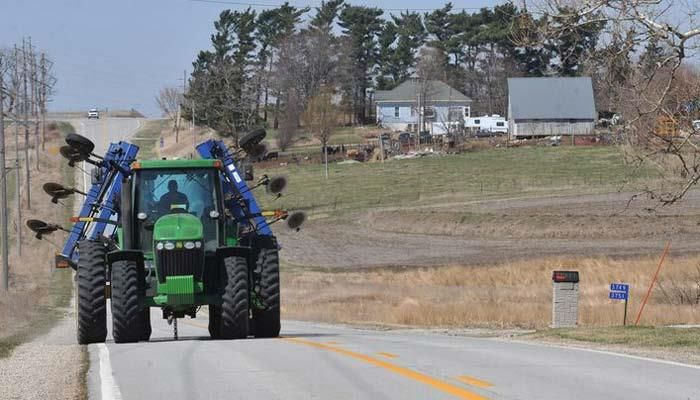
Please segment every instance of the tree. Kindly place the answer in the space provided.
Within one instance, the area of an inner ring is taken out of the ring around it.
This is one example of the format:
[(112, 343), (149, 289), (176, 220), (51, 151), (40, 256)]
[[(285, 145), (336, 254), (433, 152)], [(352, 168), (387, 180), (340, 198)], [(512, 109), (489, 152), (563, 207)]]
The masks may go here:
[[(291, 36), (294, 32), (296, 27), (301, 21), (301, 16), (309, 10), (309, 7), (299, 9), (285, 2), (281, 7), (262, 11), (259, 15), (256, 24), (256, 36), (259, 43), (259, 47), (257, 57), (258, 70), (256, 80), (256, 115), (259, 115), (259, 105), (261, 97), (263, 98), (264, 110), (263, 120), (267, 122), (267, 105), (269, 97), (269, 77), (274, 61), (274, 55), (280, 44), (283, 38)], [(279, 107), (279, 101), (276, 101), (276, 108)]]
[(379, 69), (380, 73), (377, 79), (377, 89), (388, 90), (396, 86), (408, 78), (415, 65), (418, 49), (424, 44), (427, 35), (420, 14), (413, 12), (403, 12), (398, 16), (392, 15), (391, 20), (386, 22), (378, 39)]
[(310, 30), (330, 34), (333, 24), (339, 13), (344, 2), (344, 0), (331, 0), (329, 1), (322, 1), (321, 6), (316, 8), (316, 13), (310, 22), (309, 27)]
[(311, 98), (308, 103), (304, 115), (304, 119), (305, 125), (309, 132), (320, 141), (323, 149), (325, 169), (325, 178), (328, 179), (328, 155), (327, 146), (330, 138), (334, 132), (338, 119), (338, 114), (337, 109), (333, 102), (334, 91), (332, 87), (328, 86), (323, 86), (317, 95)]
[(170, 119), (173, 123), (173, 131), (175, 135), (176, 144), (179, 140), (180, 120), (180, 113), (183, 100), (183, 95), (181, 91), (173, 87), (167, 87), (162, 89), (161, 89), (158, 95), (155, 99), (162, 113)]
[(194, 101), (200, 111), (197, 115), (199, 121), (204, 123), (216, 130), (220, 135), (232, 137), (236, 142), (240, 132), (248, 129), (258, 120), (255, 113), (256, 93), (254, 82), (251, 78), (255, 62), (254, 51), (256, 47), (254, 36), (256, 16), (256, 12), (249, 8), (244, 11), (225, 10), (219, 15), (219, 19), (214, 23), (215, 33), (211, 35), (212, 50), (201, 51), (193, 64), (193, 71), (191, 76), (189, 89), (185, 97), (190, 101)]
[(381, 9), (361, 6), (346, 6), (340, 12), (340, 25), (349, 42), (349, 49), (347, 63), (351, 67), (350, 72), (351, 85), (347, 86), (350, 91), (343, 94), (351, 100), (352, 109), (357, 120), (361, 123), (366, 122), (366, 89), (370, 86), (372, 71), (378, 58), (377, 49), (377, 36), (381, 31), (383, 23), (380, 17), (383, 13)]
[[(696, 144), (696, 130), (690, 128), (693, 115), (689, 112), (695, 99), (700, 98), (700, 85), (690, 84), (697, 79), (697, 74), (689, 73), (688, 59), (699, 56), (700, 32), (696, 18), (700, 10), (698, 2), (675, 2), (671, 0), (591, 0), (584, 2), (569, 2), (566, 8), (562, 8), (558, 0), (546, 0), (538, 11), (551, 16), (550, 22), (540, 27), (539, 36), (554, 43), (568, 42), (570, 34), (584, 29), (587, 36), (591, 26), (601, 26), (599, 38), (624, 38), (626, 48), (648, 48), (650, 53), (642, 59), (654, 59), (635, 69), (617, 89), (621, 94), (614, 108), (622, 113), (624, 123), (621, 128), (626, 140), (629, 158), (637, 167), (648, 162), (663, 173), (665, 183), (676, 183), (673, 189), (645, 188), (644, 192), (664, 205), (674, 204), (700, 181), (700, 149)], [(660, 121), (669, 121), (687, 133), (684, 137), (662, 134), (657, 128)], [(608, 53), (608, 57), (628, 57), (627, 52)], [(657, 45), (666, 50), (662, 56), (657, 52)], [(572, 54), (587, 54), (575, 49)], [(625, 65), (623, 61), (614, 65)], [(592, 43), (586, 39), (583, 43)]]
[(285, 106), (280, 123), (277, 139), (277, 144), (280, 151), (284, 151), (293, 144), (297, 131), (301, 113), (299, 100), (294, 92), (287, 92), (287, 96), (285, 102)]

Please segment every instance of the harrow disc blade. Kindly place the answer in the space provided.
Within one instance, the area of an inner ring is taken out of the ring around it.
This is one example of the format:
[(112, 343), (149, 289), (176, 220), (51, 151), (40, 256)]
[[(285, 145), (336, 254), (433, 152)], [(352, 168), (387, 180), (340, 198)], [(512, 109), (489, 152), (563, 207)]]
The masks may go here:
[(80, 153), (83, 153), (89, 155), (93, 151), (95, 146), (93, 142), (87, 138), (83, 136), (76, 134), (70, 133), (72, 134), (68, 134), (65, 140), (67, 144), (71, 147), (75, 149)]
[(287, 217), (287, 225), (289, 228), (294, 230), (298, 230), (305, 221), (306, 217), (305, 213), (301, 212), (294, 212)]

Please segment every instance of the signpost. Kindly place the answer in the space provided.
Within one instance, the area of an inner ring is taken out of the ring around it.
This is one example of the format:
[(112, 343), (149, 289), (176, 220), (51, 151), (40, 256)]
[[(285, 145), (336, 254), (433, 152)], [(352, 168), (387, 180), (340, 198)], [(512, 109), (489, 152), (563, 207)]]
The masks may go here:
[(623, 326), (627, 325), (626, 324), (627, 310), (629, 294), (629, 284), (621, 283), (611, 283), (610, 286), (609, 299), (614, 300), (624, 300), (624, 307)]

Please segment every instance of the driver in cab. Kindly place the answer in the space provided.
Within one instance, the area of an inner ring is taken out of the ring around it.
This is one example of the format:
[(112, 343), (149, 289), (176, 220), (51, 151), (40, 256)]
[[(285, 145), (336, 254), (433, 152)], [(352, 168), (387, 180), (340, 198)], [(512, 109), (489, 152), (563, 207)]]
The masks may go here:
[(189, 208), (189, 201), (187, 195), (178, 191), (178, 183), (174, 180), (170, 180), (168, 183), (168, 192), (161, 196), (159, 203), (160, 209), (167, 213), (172, 212), (177, 209), (182, 211), (180, 212), (186, 212)]

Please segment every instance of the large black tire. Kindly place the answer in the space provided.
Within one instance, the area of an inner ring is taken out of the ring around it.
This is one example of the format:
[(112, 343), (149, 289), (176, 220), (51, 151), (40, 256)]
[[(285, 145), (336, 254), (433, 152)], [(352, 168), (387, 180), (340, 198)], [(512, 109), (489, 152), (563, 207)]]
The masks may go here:
[(150, 308), (146, 306), (142, 312), (142, 328), (143, 326), (142, 334), (140, 338), (141, 341), (149, 341), (152, 333), (152, 328), (150, 314)]
[(79, 344), (100, 343), (104, 342), (107, 336), (105, 287), (106, 283), (106, 254), (107, 250), (104, 244), (98, 241), (81, 241), (78, 246), (80, 254), (76, 274), (76, 300), (77, 340)]
[(259, 128), (251, 131), (242, 136), (239, 140), (239, 147), (243, 148), (247, 152), (254, 151), (255, 146), (262, 142), (266, 136), (266, 132), (263, 128)]
[(248, 269), (245, 257), (227, 257), (224, 261), (227, 282), (222, 297), (221, 313), (218, 336), (222, 339), (239, 339), (248, 337), (249, 327), (248, 280)]
[(209, 316), (209, 320), (208, 329), (212, 340), (213, 339), (220, 339), (221, 311), (221, 306), (209, 304), (208, 308)]
[(261, 302), (264, 309), (253, 309), (252, 315), (253, 319), (253, 328), (255, 337), (262, 338), (267, 338), (278, 337), (281, 329), (280, 316), (280, 292), (279, 259), (278, 250), (275, 248), (263, 248), (257, 250), (257, 256), (255, 260), (254, 275), (256, 276), (257, 284), (256, 291), (258, 299)]
[(132, 261), (118, 261), (112, 264), (111, 293), (112, 327), (113, 325), (112, 335), (116, 343), (123, 343), (138, 342), (144, 335), (145, 330), (144, 323), (145, 323), (144, 316), (139, 303), (139, 293), (140, 289), (139, 280), (138, 265)]

